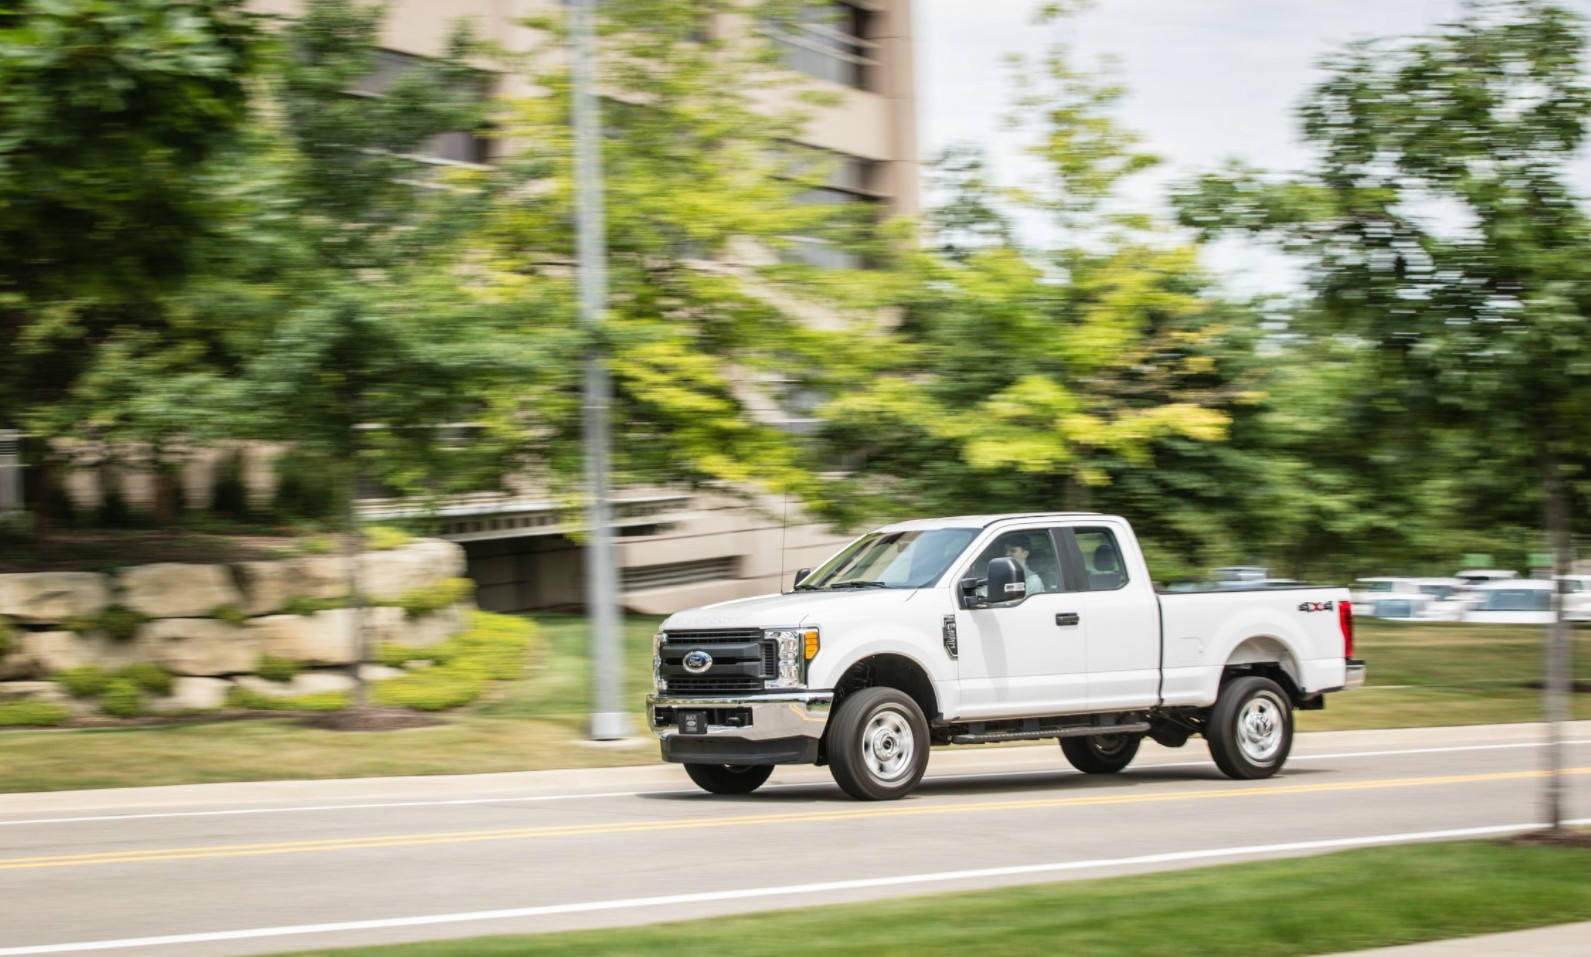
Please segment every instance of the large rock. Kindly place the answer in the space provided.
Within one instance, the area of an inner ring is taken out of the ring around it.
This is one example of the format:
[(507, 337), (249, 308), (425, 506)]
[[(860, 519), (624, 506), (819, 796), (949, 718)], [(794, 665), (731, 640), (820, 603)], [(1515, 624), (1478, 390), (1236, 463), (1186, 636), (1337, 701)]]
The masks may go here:
[(39, 624), (60, 623), (72, 617), (97, 615), (110, 601), (109, 583), (106, 576), (88, 572), (38, 572), (20, 574), (0, 575), (0, 613), (19, 622)]
[(442, 564), (434, 550), (426, 547), (427, 542), (388, 551), (366, 552), (360, 558), (359, 588), (370, 600), (380, 602), (397, 600), (405, 594), (431, 585), (444, 576), (436, 572)]
[(403, 609), (396, 606), (372, 606), (365, 609), (364, 625), (369, 634), (372, 646), (385, 643), (400, 644), (410, 644), (410, 623)]
[(348, 562), (340, 556), (308, 556), (281, 562), (291, 569), (292, 588), (295, 596), (317, 599), (331, 599), (344, 597), (349, 593)]
[(352, 691), (356, 684), (353, 678), (346, 674), (322, 672), (310, 672), (297, 675), (289, 682), (276, 682), (253, 676), (242, 676), (237, 681), (239, 686), (249, 691), (272, 697), (296, 697), (309, 694)]
[(337, 665), (353, 663), (358, 656), (358, 638), (353, 629), (354, 609), (333, 609), (306, 616), (280, 615), (267, 616), (250, 621), (247, 627), (258, 636), (263, 653), (292, 659), (306, 664), (319, 665)]
[(162, 619), (150, 622), (141, 629), (139, 639), (148, 649), (152, 659), (177, 675), (204, 676), (236, 674), (254, 671), (260, 659), (262, 644), (259, 634), (251, 628), (234, 626), (214, 619)]
[(227, 694), (233, 685), (231, 681), (221, 678), (183, 676), (175, 678), (172, 687), (172, 693), (151, 703), (151, 710), (159, 712), (213, 711), (225, 707)]
[(300, 595), (294, 586), (298, 577), (291, 561), (260, 561), (239, 563), (236, 567), (244, 595), (243, 608), (249, 616), (267, 615), (281, 611), (291, 599)]
[(171, 563), (159, 563), (122, 569), (117, 576), (122, 604), (150, 618), (191, 618), (207, 616), (219, 607), (227, 605), (243, 606), (243, 597), (235, 585), (230, 571), (226, 566)]
[(70, 697), (59, 685), (49, 681), (8, 681), (0, 683), (0, 701), (19, 700), (29, 700), (65, 706), (71, 701)]
[(432, 614), (408, 620), (399, 643), (409, 647), (424, 648), (434, 645), (463, 631), (467, 625), (467, 613), (470, 609), (470, 605), (460, 604), (442, 609)]
[(70, 631), (28, 632), (19, 635), (20, 648), (12, 657), (20, 657), (29, 662), (35, 674), (44, 675), (87, 665), (97, 665), (110, 670), (138, 662), (150, 660), (150, 653), (142, 633), (135, 640), (127, 641), (112, 639), (97, 632), (82, 634)]

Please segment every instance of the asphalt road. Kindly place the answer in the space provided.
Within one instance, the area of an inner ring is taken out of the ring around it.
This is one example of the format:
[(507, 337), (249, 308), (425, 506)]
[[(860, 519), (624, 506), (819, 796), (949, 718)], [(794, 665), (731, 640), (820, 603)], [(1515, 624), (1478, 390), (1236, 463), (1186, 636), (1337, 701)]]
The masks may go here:
[[(630, 924), (766, 909), (1203, 865), (1383, 843), (1496, 833), (1537, 821), (1543, 730), (1535, 724), (1301, 735), (1284, 774), (1262, 782), (1233, 782), (1218, 775), (1199, 740), (1177, 751), (1147, 745), (1132, 768), (1114, 777), (1086, 777), (1071, 771), (1055, 745), (937, 751), (920, 791), (905, 801), (870, 805), (845, 799), (821, 768), (782, 768), (759, 793), (735, 799), (697, 792), (675, 766), (327, 782), (284, 782), (0, 796), (0, 956), (49, 953), (258, 954), (372, 943)], [(1574, 818), (1591, 818), (1591, 721), (1570, 725), (1568, 761)]]

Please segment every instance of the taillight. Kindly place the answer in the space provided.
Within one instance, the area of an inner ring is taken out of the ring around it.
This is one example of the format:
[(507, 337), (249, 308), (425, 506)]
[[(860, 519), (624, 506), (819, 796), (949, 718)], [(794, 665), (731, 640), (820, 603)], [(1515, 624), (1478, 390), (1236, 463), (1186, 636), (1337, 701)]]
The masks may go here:
[(1352, 602), (1347, 600), (1338, 601), (1339, 621), (1344, 643), (1344, 658), (1351, 658), (1354, 653), (1354, 635)]

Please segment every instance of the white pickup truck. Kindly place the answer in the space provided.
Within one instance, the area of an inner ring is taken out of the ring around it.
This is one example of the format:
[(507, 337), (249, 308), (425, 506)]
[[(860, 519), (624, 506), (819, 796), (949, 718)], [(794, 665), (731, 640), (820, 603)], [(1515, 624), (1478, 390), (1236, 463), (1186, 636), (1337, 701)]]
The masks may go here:
[(1279, 770), (1290, 752), (1294, 709), (1321, 709), (1325, 693), (1362, 685), (1365, 665), (1353, 658), (1351, 603), (1344, 588), (1294, 587), (1157, 595), (1135, 537), (1125, 519), (1090, 512), (947, 517), (889, 525), (857, 538), (815, 570), (797, 572), (794, 590), (679, 612), (664, 621), (654, 640), (654, 694), (648, 697), (648, 715), (665, 760), (681, 763), (698, 786), (715, 793), (749, 793), (766, 781), (775, 764), (827, 764), (840, 787), (858, 799), (894, 799), (913, 791), (926, 769), (931, 746), (1058, 738), (1067, 760), (1084, 773), (1114, 773), (1129, 764), (1144, 735), (1172, 748), (1203, 734), (1217, 767), (1233, 778), (1264, 778)]

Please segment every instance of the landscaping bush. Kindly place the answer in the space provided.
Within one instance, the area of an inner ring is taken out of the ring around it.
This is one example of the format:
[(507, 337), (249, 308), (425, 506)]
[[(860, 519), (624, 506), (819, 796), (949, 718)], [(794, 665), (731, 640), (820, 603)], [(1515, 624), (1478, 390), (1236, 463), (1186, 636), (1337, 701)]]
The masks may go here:
[(163, 697), (171, 694), (174, 679), (171, 673), (158, 664), (150, 663), (137, 663), (120, 669), (115, 677), (127, 680), (146, 693)]
[(98, 615), (80, 615), (68, 619), (63, 623), (67, 629), (83, 635), (93, 632), (99, 632), (116, 641), (130, 641), (135, 637), (139, 628), (150, 619), (145, 616), (120, 604), (112, 604), (103, 609)]
[(321, 611), (347, 607), (349, 603), (348, 597), (342, 597), (323, 599), (308, 598), (300, 596), (289, 600), (285, 605), (283, 610), (285, 614), (296, 615), (309, 615)]
[(248, 617), (244, 609), (237, 604), (229, 603), (218, 606), (210, 612), (209, 617), (240, 627), (246, 623)]
[(478, 699), (484, 691), (484, 677), (472, 669), (453, 667), (438, 667), (427, 669), (374, 684), (374, 698), (379, 704), (423, 711), (439, 711), (460, 707)]
[(211, 503), (209, 511), (215, 515), (236, 520), (246, 519), (249, 511), (247, 488), (244, 479), (244, 464), (241, 452), (234, 451), (222, 457), (216, 464), (213, 476)]
[(111, 675), (99, 667), (92, 664), (64, 670), (54, 675), (53, 680), (60, 685), (71, 695), (76, 698), (87, 698), (96, 697), (104, 691), (112, 679)]
[(395, 668), (402, 668), (412, 661), (427, 660), (435, 660), (434, 653), (427, 649), (408, 646), (395, 643), (384, 642), (378, 644), (372, 653), (372, 659), (379, 664)]
[(0, 658), (10, 653), (16, 644), (16, 630), (10, 619), (0, 614)]
[(377, 551), (392, 550), (414, 542), (414, 536), (405, 530), (388, 526), (370, 526), (364, 529), (365, 546), (368, 550)]
[(142, 694), (138, 686), (126, 678), (112, 678), (98, 696), (98, 705), (106, 714), (116, 717), (131, 718), (140, 716), (144, 711)]
[(534, 634), (534, 624), (522, 618), (475, 611), (470, 617), (468, 630), (428, 649), (414, 649), (388, 645), (378, 649), (384, 663), (397, 667), (415, 660), (433, 660), (437, 666), (385, 681), (375, 686), (375, 699), (381, 704), (427, 711), (437, 711), (460, 707), (479, 699), (489, 680), (513, 680), (523, 677), (527, 652)]
[(51, 703), (27, 700), (0, 702), (0, 727), (41, 726), (57, 726), (65, 722), (69, 715), (65, 708)]
[(260, 677), (270, 681), (282, 683), (290, 682), (302, 670), (298, 661), (289, 658), (267, 654), (262, 656), (256, 669), (256, 674)]
[(273, 509), (279, 519), (322, 519), (331, 515), (338, 500), (338, 493), (333, 481), (329, 477), (334, 471), (325, 459), (294, 450), (289, 450), (278, 456), (273, 464), (277, 479)]
[(349, 698), (348, 693), (339, 691), (321, 692), (291, 697), (277, 697), (263, 694), (235, 686), (228, 694), (227, 702), (230, 707), (253, 710), (324, 712), (341, 710), (348, 706)]
[(307, 537), (299, 542), (298, 549), (303, 555), (329, 555), (335, 551), (336, 543), (332, 537), (324, 535)]
[(471, 598), (474, 593), (475, 583), (469, 578), (445, 578), (425, 587), (409, 591), (400, 596), (397, 603), (411, 620), (420, 618)]

